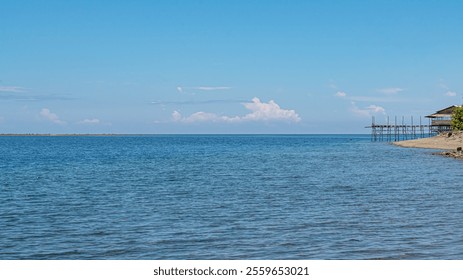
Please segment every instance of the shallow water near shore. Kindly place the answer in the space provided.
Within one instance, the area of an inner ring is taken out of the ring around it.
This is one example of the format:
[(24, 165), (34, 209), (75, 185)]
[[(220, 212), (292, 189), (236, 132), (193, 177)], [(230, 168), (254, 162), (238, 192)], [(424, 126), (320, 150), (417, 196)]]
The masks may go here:
[(0, 137), (0, 259), (463, 259), (463, 161), (433, 155), (431, 150), (401, 148), (385, 143), (371, 142), (368, 135), (181, 135), (147, 136), (75, 137)]

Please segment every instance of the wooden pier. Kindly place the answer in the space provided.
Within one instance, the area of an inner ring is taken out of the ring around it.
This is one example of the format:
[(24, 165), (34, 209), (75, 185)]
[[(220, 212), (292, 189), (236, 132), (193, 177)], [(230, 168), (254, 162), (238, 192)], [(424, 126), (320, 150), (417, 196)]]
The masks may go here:
[(390, 142), (430, 137), (435, 135), (442, 130), (438, 125), (433, 125), (430, 119), (427, 125), (422, 123), (422, 118), (420, 117), (418, 123), (415, 123), (413, 117), (410, 118), (410, 122), (408, 123), (405, 122), (405, 118), (403, 117), (398, 121), (397, 117), (394, 118), (394, 122), (392, 124), (388, 116), (386, 120), (386, 124), (377, 124), (373, 115), (371, 127), (370, 125), (365, 128), (371, 128), (371, 141), (385, 141)]

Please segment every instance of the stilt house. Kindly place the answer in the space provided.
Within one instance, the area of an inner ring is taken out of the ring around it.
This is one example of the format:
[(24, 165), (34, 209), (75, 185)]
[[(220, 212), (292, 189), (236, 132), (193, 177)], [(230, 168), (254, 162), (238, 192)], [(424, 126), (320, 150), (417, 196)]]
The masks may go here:
[(453, 111), (453, 110), (458, 106), (454, 105), (440, 110), (433, 114), (424, 117), (432, 119), (431, 120), (431, 124), (433, 128), (434, 131), (439, 132), (451, 131), (451, 119)]

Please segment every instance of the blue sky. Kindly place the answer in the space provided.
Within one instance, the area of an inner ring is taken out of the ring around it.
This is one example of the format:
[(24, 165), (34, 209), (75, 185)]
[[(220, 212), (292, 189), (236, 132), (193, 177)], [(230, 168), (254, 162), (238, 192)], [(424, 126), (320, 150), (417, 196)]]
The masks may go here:
[(370, 123), (373, 115), (379, 121), (396, 116), (416, 119), (448, 106), (462, 103), (463, 35), (463, 1), (171, 1), (40, 1), (2, 0), (0, 12), (0, 133), (369, 133), (364, 127)]

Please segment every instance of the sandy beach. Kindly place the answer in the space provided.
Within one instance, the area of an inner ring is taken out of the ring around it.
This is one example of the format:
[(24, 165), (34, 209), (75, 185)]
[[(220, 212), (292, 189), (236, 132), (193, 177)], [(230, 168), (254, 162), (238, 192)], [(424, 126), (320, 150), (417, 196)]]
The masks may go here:
[(451, 132), (449, 133), (443, 133), (439, 135), (433, 137), (420, 139), (410, 140), (395, 142), (393, 144), (401, 147), (414, 148), (425, 148), (429, 149), (446, 150), (441, 154), (443, 155), (458, 158), (463, 158), (463, 155), (461, 151), (457, 151), (458, 147), (463, 147), (463, 132)]
[(424, 148), (446, 150), (454, 150), (459, 147), (463, 147), (463, 132), (454, 132), (452, 133), (443, 133), (439, 135), (433, 137), (420, 139), (410, 140), (395, 142), (392, 144), (403, 147), (416, 148)]
[(398, 146), (412, 148), (424, 148), (444, 150), (455, 150), (459, 147), (463, 147), (463, 132), (453, 132), (449, 133), (443, 133), (439, 135), (433, 137), (420, 139), (410, 140), (395, 142), (393, 144)]

